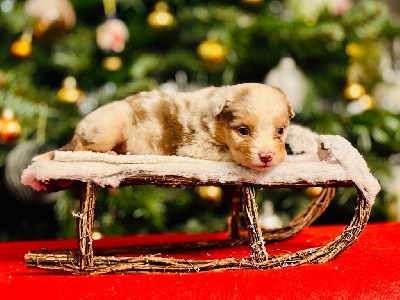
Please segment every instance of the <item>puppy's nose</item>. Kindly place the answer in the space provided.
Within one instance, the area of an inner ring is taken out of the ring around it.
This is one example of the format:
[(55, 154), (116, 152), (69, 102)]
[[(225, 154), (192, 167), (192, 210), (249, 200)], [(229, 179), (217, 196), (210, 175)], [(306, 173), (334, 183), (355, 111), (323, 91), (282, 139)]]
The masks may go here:
[(261, 152), (259, 153), (259, 157), (261, 161), (261, 162), (266, 163), (271, 162), (273, 158), (273, 153), (269, 152)]

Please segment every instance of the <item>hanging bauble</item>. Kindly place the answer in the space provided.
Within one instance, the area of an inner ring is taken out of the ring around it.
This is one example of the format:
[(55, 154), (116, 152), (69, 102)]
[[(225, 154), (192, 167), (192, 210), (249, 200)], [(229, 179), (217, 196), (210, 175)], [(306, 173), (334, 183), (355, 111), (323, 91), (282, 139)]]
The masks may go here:
[(355, 80), (349, 80), (346, 85), (343, 92), (344, 98), (350, 101), (356, 100), (358, 99), (366, 93), (365, 87), (362, 84)]
[(28, 29), (23, 32), (23, 33), (19, 39), (12, 43), (10, 50), (11, 53), (14, 57), (22, 59), (28, 58), (31, 55), (32, 51), (32, 35), (31, 31)]
[(317, 197), (322, 193), (323, 189), (322, 187), (310, 187), (306, 189), (306, 193), (309, 197), (313, 198)]
[(69, 103), (75, 103), (85, 94), (78, 88), (76, 80), (73, 76), (69, 76), (64, 79), (62, 83), (62, 87), (57, 91), (57, 98), (61, 101)]
[(103, 236), (101, 232), (95, 229), (93, 232), (92, 237), (93, 240), (99, 240), (103, 238)]
[(107, 56), (103, 58), (102, 63), (103, 68), (108, 71), (113, 72), (120, 70), (123, 65), (123, 61), (119, 56), (113, 55), (111, 56)]
[(157, 29), (163, 29), (170, 28), (174, 23), (174, 17), (170, 11), (167, 3), (163, 1), (158, 1), (154, 7), (154, 11), (150, 13), (147, 19), (148, 22), (151, 27)]
[(25, 203), (35, 203), (39, 204), (43, 203), (54, 202), (57, 197), (55, 194), (50, 194), (42, 192), (38, 192), (27, 186), (21, 184), (21, 176), (24, 169), (28, 167), (33, 157), (41, 153), (51, 150), (48, 147), (39, 145), (34, 141), (25, 141), (20, 143), (9, 152), (5, 161), (4, 178), (5, 186), (12, 196), (18, 200)]
[(368, 94), (365, 94), (361, 96), (358, 101), (359, 101), (361, 106), (362, 106), (364, 110), (371, 110), (375, 108), (375, 99), (372, 95)]
[(357, 59), (361, 59), (364, 54), (364, 50), (365, 50), (361, 45), (354, 42), (351, 42), (347, 44), (345, 49), (348, 56)]
[(25, 13), (36, 21), (34, 24), (33, 31), (34, 36), (44, 41), (51, 42), (64, 35), (68, 31), (74, 27), (76, 22), (76, 16), (75, 11), (71, 3), (67, 0), (27, 0), (24, 7)]
[(15, 118), (14, 111), (10, 108), (4, 108), (3, 111), (2, 116), (0, 119), (0, 140), (4, 142), (8, 142), (16, 139), (21, 135), (22, 129), (20, 124), (16, 117)]
[(290, 57), (285, 57), (280, 60), (279, 64), (270, 71), (265, 78), (264, 82), (269, 85), (277, 87), (281, 89), (287, 96), (290, 101), (291, 101), (296, 112), (300, 112), (302, 110), (304, 102), (308, 92), (308, 84), (306, 76), (303, 73), (296, 65), (295, 61)]
[(209, 62), (215, 64), (220, 64), (224, 62), (226, 60), (228, 51), (226, 47), (225, 47), (217, 41), (212, 39), (207, 39), (203, 41), (202, 41), (198, 47), (197, 50), (199, 55), (204, 61)]
[(400, 114), (400, 103), (399, 99), (400, 91), (400, 77), (398, 82), (385, 82), (379, 83), (374, 87), (373, 91), (373, 95), (376, 100), (376, 105), (378, 108), (386, 110), (391, 112), (394, 114)]
[(106, 52), (114, 52), (118, 53), (122, 52), (125, 48), (125, 44), (129, 37), (129, 32), (127, 27), (123, 21), (119, 19), (115, 18), (110, 18), (96, 28), (96, 41), (99, 48)]
[(19, 58), (26, 58), (30, 56), (32, 52), (32, 46), (31, 42), (25, 41), (21, 39), (16, 40), (11, 46), (11, 53), (14, 57)]
[(212, 186), (201, 186), (196, 189), (198, 194), (202, 200), (217, 202), (221, 200), (222, 196), (222, 190), (220, 187)]
[(260, 215), (259, 219), (260, 225), (264, 228), (272, 229), (275, 228), (280, 228), (284, 225), (280, 217), (276, 214), (275, 215), (273, 203), (272, 201), (265, 201), (262, 206), (262, 212)]

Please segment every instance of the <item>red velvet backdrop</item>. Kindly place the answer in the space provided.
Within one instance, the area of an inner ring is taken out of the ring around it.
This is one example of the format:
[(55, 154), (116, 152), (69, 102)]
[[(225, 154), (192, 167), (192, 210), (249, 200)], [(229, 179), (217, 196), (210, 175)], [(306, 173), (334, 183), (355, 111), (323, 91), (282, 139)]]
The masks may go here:
[[(107, 299), (114, 297), (122, 299), (279, 299), (400, 299), (400, 223), (383, 223), (381, 224), (369, 224), (356, 243), (334, 260), (325, 264), (311, 265), (271, 270), (239, 270), (182, 274), (119, 274), (79, 276), (26, 268), (22, 257), (26, 252), (43, 248), (51, 249), (76, 247), (76, 240), (0, 243), (0, 298), (5, 299)], [(277, 244), (267, 245), (267, 249), (272, 256), (275, 251), (292, 251), (317, 246), (328, 242), (341, 232), (344, 226), (317, 226), (306, 229), (294, 238)], [(174, 234), (107, 238), (94, 242), (96, 247), (157, 243), (222, 238), (224, 233), (191, 235)], [(249, 252), (248, 246), (182, 254), (178, 257), (193, 258), (236, 257), (248, 256)]]

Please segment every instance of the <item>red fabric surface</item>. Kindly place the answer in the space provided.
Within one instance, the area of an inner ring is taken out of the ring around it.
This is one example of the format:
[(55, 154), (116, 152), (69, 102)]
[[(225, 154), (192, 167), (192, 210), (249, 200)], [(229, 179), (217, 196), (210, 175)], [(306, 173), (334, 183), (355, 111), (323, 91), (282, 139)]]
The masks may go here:
[[(42, 270), (25, 268), (23, 256), (26, 252), (45, 248), (50, 249), (73, 248), (77, 245), (75, 240), (0, 243), (0, 294), (2, 299), (109, 299), (114, 297), (120, 299), (282, 299), (400, 299), (400, 223), (383, 223), (381, 224), (369, 224), (356, 243), (332, 261), (325, 264), (310, 265), (270, 270), (238, 270), (181, 274), (162, 273), (142, 274), (73, 275)], [(292, 239), (267, 246), (267, 250), (273, 255), (275, 251), (293, 251), (320, 245), (332, 240), (345, 226), (314, 226), (306, 229)], [(106, 238), (95, 242), (95, 247), (141, 244), (223, 238), (226, 234), (215, 234), (189, 235), (176, 234), (122, 237), (118, 238)], [(249, 247), (234, 247), (230, 248), (182, 254), (179, 257), (192, 258), (240, 257), (249, 255)]]

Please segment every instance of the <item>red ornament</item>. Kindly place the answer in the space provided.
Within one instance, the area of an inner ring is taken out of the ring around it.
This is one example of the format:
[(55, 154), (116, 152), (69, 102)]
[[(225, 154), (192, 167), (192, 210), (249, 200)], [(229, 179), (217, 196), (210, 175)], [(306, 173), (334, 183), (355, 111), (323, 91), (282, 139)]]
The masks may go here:
[(3, 111), (2, 117), (0, 119), (0, 140), (4, 142), (8, 142), (17, 139), (21, 134), (22, 129), (20, 124), (18, 120), (16, 119), (13, 111), (9, 108), (5, 108)]
[(96, 32), (96, 40), (98, 47), (104, 51), (109, 52), (109, 51), (118, 53), (122, 52), (125, 48), (125, 44), (129, 37), (129, 32), (127, 27), (124, 22), (117, 18), (113, 18), (107, 20), (102, 24), (97, 27)]

